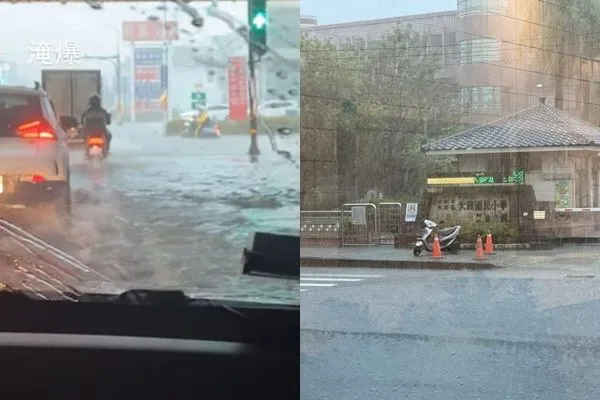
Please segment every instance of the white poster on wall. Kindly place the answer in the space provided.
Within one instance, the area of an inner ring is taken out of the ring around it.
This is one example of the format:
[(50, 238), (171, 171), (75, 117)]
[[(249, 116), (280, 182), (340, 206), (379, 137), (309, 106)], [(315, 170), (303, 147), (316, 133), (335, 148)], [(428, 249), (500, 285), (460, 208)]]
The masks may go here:
[(407, 203), (406, 207), (405, 220), (407, 222), (415, 222), (417, 217), (418, 207), (418, 203)]
[(351, 216), (352, 224), (355, 225), (365, 225), (367, 224), (366, 217), (366, 206), (352, 206), (351, 211)]

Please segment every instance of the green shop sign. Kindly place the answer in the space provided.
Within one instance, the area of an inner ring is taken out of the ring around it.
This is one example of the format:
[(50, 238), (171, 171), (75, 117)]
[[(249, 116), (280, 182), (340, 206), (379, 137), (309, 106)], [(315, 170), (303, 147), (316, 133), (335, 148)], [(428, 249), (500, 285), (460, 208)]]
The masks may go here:
[(479, 174), (475, 176), (475, 184), (491, 184), (498, 183), (521, 184), (525, 184), (525, 174), (523, 169), (518, 169), (513, 171), (510, 175), (506, 176), (497, 176), (491, 175)]

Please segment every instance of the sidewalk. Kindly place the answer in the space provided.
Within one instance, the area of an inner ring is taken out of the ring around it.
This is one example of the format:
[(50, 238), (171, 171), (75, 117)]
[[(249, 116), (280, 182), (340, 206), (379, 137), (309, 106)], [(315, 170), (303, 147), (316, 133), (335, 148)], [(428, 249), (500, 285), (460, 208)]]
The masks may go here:
[(301, 248), (301, 267), (375, 268), (418, 269), (436, 269), (445, 270), (466, 269), (479, 270), (497, 268), (522, 267), (526, 266), (537, 268), (566, 268), (576, 266), (595, 268), (600, 269), (600, 245), (566, 245), (550, 250), (497, 250), (496, 254), (489, 256), (483, 261), (474, 261), (474, 250), (463, 250), (457, 255), (445, 254), (441, 260), (433, 259), (430, 253), (423, 253), (419, 257), (415, 257), (410, 249), (398, 249), (391, 247), (355, 247), (333, 248)]

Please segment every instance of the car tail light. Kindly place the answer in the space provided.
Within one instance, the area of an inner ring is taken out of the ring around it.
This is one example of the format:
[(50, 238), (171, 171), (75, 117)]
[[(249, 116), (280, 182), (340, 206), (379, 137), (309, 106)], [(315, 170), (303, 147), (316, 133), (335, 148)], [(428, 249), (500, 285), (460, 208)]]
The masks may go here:
[(44, 121), (40, 120), (35, 121), (31, 122), (20, 125), (17, 129), (18, 135), (26, 139), (38, 139), (55, 140), (56, 136), (51, 126)]
[(33, 175), (32, 177), (32, 181), (35, 183), (42, 183), (46, 181), (45, 177), (42, 175)]

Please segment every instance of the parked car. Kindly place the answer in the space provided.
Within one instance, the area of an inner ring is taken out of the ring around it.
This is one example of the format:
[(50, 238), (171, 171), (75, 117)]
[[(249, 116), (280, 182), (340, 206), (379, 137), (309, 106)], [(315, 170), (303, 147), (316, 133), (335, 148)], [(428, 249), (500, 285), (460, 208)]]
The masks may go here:
[(197, 110), (192, 110), (184, 112), (180, 114), (176, 117), (185, 121), (189, 121), (193, 120), (199, 115), (202, 110), (203, 109), (195, 109)]
[(299, 106), (297, 102), (289, 100), (281, 101), (280, 99), (275, 101), (270, 101), (263, 103), (258, 107), (259, 115), (266, 117), (274, 117), (295, 116), (299, 116)]
[(228, 119), (229, 115), (229, 106), (225, 104), (217, 104), (215, 105), (209, 105), (206, 109), (209, 114), (211, 118), (217, 121), (224, 121)]

